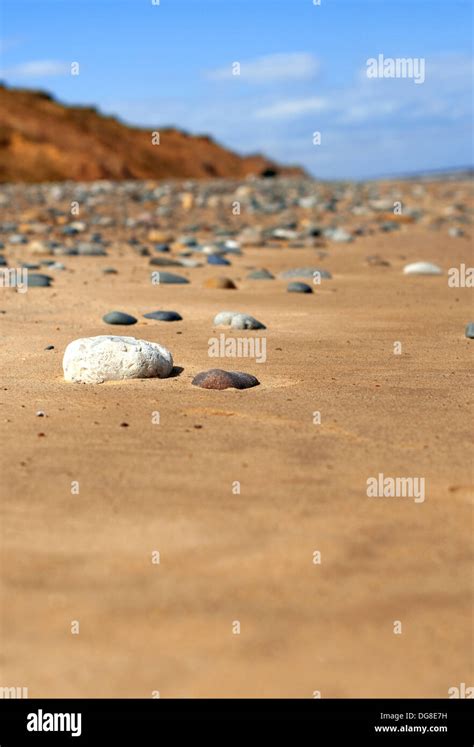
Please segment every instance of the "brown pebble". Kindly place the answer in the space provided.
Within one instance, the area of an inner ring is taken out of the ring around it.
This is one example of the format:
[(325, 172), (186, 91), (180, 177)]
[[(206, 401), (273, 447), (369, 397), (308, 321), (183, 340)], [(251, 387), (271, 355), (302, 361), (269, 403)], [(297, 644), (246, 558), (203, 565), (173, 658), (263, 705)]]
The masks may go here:
[(213, 369), (197, 374), (192, 381), (193, 385), (208, 389), (213, 389), (222, 390), (228, 388), (244, 389), (256, 386), (260, 383), (254, 376), (241, 372), (231, 371), (227, 371), (220, 369)]
[(212, 277), (205, 280), (204, 285), (205, 288), (218, 289), (236, 289), (236, 285), (234, 283), (231, 279), (224, 277), (220, 276), (218, 277)]

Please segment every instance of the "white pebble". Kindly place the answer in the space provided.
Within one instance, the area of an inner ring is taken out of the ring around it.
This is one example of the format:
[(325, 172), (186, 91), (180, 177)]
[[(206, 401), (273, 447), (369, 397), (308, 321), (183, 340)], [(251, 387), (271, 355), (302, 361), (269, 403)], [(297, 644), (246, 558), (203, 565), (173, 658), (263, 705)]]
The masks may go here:
[(403, 272), (404, 274), (417, 275), (442, 275), (442, 270), (436, 265), (431, 263), (425, 262), (417, 262), (415, 263), (409, 264), (404, 267)]
[(213, 324), (216, 326), (226, 326), (231, 324), (232, 318), (238, 314), (239, 312), (228, 311), (224, 311), (219, 313), (214, 317)]
[(64, 379), (68, 381), (86, 383), (101, 383), (108, 380), (120, 380), (134, 378), (147, 378), (152, 377), (165, 378), (171, 373), (173, 366), (172, 353), (158, 343), (141, 340), (131, 337), (102, 335), (97, 337), (83, 338), (72, 341), (66, 348), (63, 359)]
[(252, 316), (244, 313), (237, 312), (223, 311), (215, 316), (213, 322), (214, 326), (230, 326), (235, 329), (264, 329), (266, 325), (264, 325)]

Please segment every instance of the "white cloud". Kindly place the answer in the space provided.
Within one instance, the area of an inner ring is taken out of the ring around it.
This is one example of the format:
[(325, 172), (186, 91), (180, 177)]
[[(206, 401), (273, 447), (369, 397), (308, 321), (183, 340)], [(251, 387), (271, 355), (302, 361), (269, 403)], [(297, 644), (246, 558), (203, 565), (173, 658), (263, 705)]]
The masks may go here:
[(236, 78), (255, 83), (281, 82), (287, 80), (303, 80), (312, 78), (319, 72), (319, 62), (315, 56), (310, 53), (283, 53), (264, 56), (245, 62), (235, 61), (240, 63), (240, 76), (234, 75), (232, 61), (228, 66), (210, 71), (205, 76), (213, 80), (227, 80)]
[(71, 64), (66, 62), (51, 60), (41, 60), (23, 63), (0, 71), (0, 75), (11, 78), (25, 78), (25, 79), (67, 75), (71, 73)]
[(400, 103), (392, 100), (375, 99), (371, 101), (361, 101), (357, 103), (350, 103), (346, 106), (342, 101), (341, 110), (341, 115), (337, 121), (346, 124), (369, 122), (381, 118), (396, 114), (401, 108)]
[(328, 110), (330, 107), (329, 103), (326, 99), (319, 97), (310, 97), (310, 98), (287, 100), (278, 101), (271, 105), (257, 110), (254, 116), (258, 119), (290, 119), (316, 112), (317, 113)]

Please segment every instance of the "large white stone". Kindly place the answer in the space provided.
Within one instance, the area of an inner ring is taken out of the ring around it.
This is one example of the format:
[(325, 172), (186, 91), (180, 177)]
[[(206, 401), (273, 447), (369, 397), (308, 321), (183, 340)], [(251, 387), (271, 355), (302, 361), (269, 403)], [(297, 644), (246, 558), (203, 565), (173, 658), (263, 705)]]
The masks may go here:
[(417, 262), (406, 265), (403, 270), (403, 274), (418, 275), (442, 275), (442, 270), (436, 265), (431, 263), (425, 262)]
[(120, 380), (132, 378), (146, 378), (153, 377), (164, 378), (170, 375), (173, 367), (172, 353), (157, 343), (137, 339), (133, 337), (102, 335), (94, 337), (76, 339), (67, 346), (63, 359), (64, 378), (68, 381), (86, 383), (101, 383), (108, 380)]

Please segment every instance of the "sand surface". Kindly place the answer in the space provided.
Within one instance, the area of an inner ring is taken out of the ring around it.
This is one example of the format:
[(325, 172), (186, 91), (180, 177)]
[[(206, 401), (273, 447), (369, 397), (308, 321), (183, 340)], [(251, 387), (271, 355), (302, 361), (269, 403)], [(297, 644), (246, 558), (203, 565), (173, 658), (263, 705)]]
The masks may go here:
[[(29, 697), (151, 697), (154, 690), (164, 697), (312, 697), (315, 690), (325, 697), (447, 697), (449, 687), (472, 683), (471, 637), (472, 561), (472, 341), (464, 337), (465, 324), (473, 319), (472, 289), (447, 287), (447, 268), (472, 263), (470, 235), (458, 239), (417, 224), (393, 233), (362, 236), (351, 244), (327, 243), (328, 257), (318, 260), (316, 249), (249, 248), (228, 267), (168, 268), (193, 280), (188, 286), (152, 286), (147, 258), (111, 249), (107, 257), (62, 257), (68, 271), (55, 273), (54, 288), (32, 288), (25, 294), (1, 288), (1, 507), (2, 635), (9, 641), (0, 659), (0, 685), (28, 687)], [(62, 379), (64, 347), (75, 338), (110, 333), (127, 334), (166, 345), (173, 353), (177, 374), (170, 378), (73, 386)], [(213, 316), (224, 309), (248, 312), (267, 325), (265, 332), (227, 334), (267, 336), (267, 362), (208, 358)], [(321, 265), (334, 274), (310, 295), (287, 294), (285, 280), (250, 281), (247, 268), (264, 266), (273, 272), (306, 265)], [(427, 499), (366, 497), (366, 479), (381, 472), (388, 476), (425, 476)], [(252, 373), (262, 384), (250, 390), (207, 391), (190, 385), (196, 373), (216, 366)], [(405, 277), (402, 266), (418, 259), (438, 263), (446, 273), (439, 277)], [(100, 318), (114, 308), (139, 317), (133, 328), (107, 327)], [(178, 310), (184, 321), (166, 324), (143, 319), (143, 313), (160, 308)], [(237, 291), (203, 289), (204, 278), (224, 274), (237, 282)], [(375, 253), (390, 261), (390, 267), (369, 266), (364, 258)], [(22, 248), (11, 248), (9, 258), (28, 258)], [(119, 274), (103, 276), (101, 269), (112, 264)], [(71, 621), (80, 621), (79, 635), (71, 634)], [(233, 481), (241, 481), (241, 494), (232, 493)], [(402, 355), (393, 354), (395, 341), (402, 343)], [(321, 425), (313, 424), (313, 412), (321, 412)], [(79, 481), (79, 494), (71, 494), (71, 482)], [(321, 564), (313, 564), (313, 552), (321, 551)], [(402, 634), (394, 634), (394, 621), (402, 622)], [(233, 622), (240, 621), (241, 635), (233, 634)], [(152, 551), (160, 552), (160, 564), (152, 563)]]

